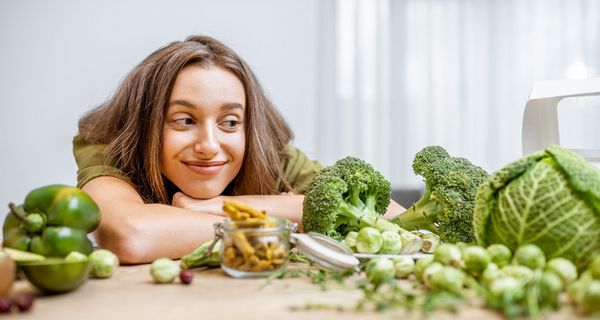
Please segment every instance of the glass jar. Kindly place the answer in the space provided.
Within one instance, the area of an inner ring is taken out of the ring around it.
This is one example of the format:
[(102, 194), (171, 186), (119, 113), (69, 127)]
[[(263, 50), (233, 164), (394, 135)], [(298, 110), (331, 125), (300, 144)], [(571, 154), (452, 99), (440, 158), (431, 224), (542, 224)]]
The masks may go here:
[(221, 223), (215, 224), (215, 234), (217, 238), (222, 238), (221, 255), (221, 268), (229, 275), (236, 278), (265, 277), (285, 269), (289, 261), (289, 243), (290, 233), (296, 227), (283, 218), (271, 217), (274, 226), (266, 227), (252, 223), (233, 221), (227, 218)]

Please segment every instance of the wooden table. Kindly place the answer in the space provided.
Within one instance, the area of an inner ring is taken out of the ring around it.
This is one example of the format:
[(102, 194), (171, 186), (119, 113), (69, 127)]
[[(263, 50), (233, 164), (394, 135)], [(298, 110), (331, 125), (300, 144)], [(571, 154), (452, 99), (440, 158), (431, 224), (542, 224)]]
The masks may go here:
[[(59, 320), (80, 319), (100, 319), (104, 320), (123, 319), (245, 319), (269, 320), (290, 319), (368, 320), (373, 319), (422, 319), (420, 313), (407, 314), (400, 310), (394, 311), (393, 316), (374, 312), (340, 312), (332, 310), (306, 311), (291, 311), (290, 307), (303, 306), (308, 302), (317, 302), (352, 307), (361, 296), (361, 292), (352, 288), (351, 282), (347, 287), (333, 285), (328, 291), (323, 291), (306, 277), (274, 280), (267, 286), (265, 279), (234, 279), (224, 274), (220, 269), (202, 270), (194, 270), (195, 276), (192, 285), (182, 285), (178, 279), (172, 284), (154, 284), (149, 273), (149, 265), (119, 267), (111, 279), (90, 279), (76, 290), (65, 294), (37, 297), (33, 308), (27, 313), (12, 312), (12, 317), (22, 319), (55, 319)], [(435, 314), (429, 319), (504, 319), (499, 313), (465, 304), (457, 314), (441, 312)], [(27, 292), (38, 293), (25, 279), (15, 282), (12, 293)], [(572, 319), (575, 315), (563, 312), (550, 314), (546, 319)]]

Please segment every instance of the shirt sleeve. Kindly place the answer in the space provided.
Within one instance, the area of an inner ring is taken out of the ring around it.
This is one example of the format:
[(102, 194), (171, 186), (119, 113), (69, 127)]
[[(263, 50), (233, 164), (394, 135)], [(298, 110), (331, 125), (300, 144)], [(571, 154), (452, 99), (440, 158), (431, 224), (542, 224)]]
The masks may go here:
[(89, 144), (80, 135), (73, 138), (73, 153), (78, 167), (77, 176), (77, 186), (80, 188), (84, 186), (89, 181), (97, 177), (104, 176), (112, 176), (129, 182), (129, 180), (126, 174), (121, 170), (113, 166), (105, 165), (103, 159), (103, 153), (106, 147), (106, 144)]
[(313, 179), (322, 167), (320, 163), (312, 160), (300, 150), (288, 144), (283, 151), (283, 162), (284, 160), (283, 169), (285, 177), (290, 185), (299, 193), (304, 194), (308, 186)]

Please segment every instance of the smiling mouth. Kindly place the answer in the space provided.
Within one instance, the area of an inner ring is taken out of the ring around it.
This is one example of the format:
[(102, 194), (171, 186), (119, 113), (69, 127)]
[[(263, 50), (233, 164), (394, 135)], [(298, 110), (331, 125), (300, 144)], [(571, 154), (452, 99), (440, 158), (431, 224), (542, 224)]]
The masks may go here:
[(209, 167), (222, 166), (226, 164), (228, 162), (224, 161), (211, 161), (207, 162), (191, 161), (183, 161), (183, 163), (189, 166), (205, 167)]
[(195, 173), (199, 175), (213, 175), (218, 174), (228, 161), (210, 161), (206, 162), (202, 161), (183, 161), (183, 164), (190, 170)]

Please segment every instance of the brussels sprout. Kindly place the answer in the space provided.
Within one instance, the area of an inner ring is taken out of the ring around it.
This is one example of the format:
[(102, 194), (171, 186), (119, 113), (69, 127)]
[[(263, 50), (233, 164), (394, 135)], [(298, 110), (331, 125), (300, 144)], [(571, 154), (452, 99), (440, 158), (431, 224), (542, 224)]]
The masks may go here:
[(481, 281), (484, 286), (489, 286), (490, 284), (494, 279), (502, 277), (504, 275), (502, 271), (499, 269), (497, 265), (493, 263), (489, 263), (485, 270), (482, 272), (481, 277)]
[(423, 245), (421, 249), (422, 252), (427, 253), (433, 253), (438, 248), (440, 244), (440, 237), (434, 234), (421, 234), (421, 236), (420, 236), (423, 241)]
[(443, 264), (452, 266), (456, 267), (460, 267), (462, 265), (461, 256), (461, 251), (456, 245), (452, 244), (441, 244), (434, 253), (434, 260)]
[(528, 244), (518, 247), (515, 253), (514, 259), (517, 264), (528, 267), (532, 269), (543, 268), (546, 263), (544, 252), (537, 246), (532, 244)]
[(98, 278), (107, 278), (111, 277), (116, 268), (119, 266), (119, 262), (118, 258), (115, 254), (108, 250), (104, 249), (100, 249), (95, 251), (91, 253), (89, 257), (91, 264), (91, 276)]
[(403, 279), (408, 277), (411, 273), (413, 273), (415, 268), (415, 264), (414, 260), (410, 257), (406, 256), (400, 256), (400, 257), (393, 259), (394, 266), (395, 272), (394, 276), (397, 278)]
[(581, 306), (584, 312), (588, 313), (599, 312), (600, 310), (600, 280), (592, 280), (587, 286), (583, 295)]
[(379, 253), (386, 254), (399, 254), (402, 249), (402, 243), (401, 238), (399, 233), (392, 231), (385, 231), (381, 234), (382, 242), (382, 246)]
[(511, 277), (524, 281), (528, 281), (532, 278), (533, 274), (533, 270), (532, 270), (527, 267), (520, 265), (508, 265), (502, 268), (502, 270), (503, 274), (507, 276)]
[(564, 258), (554, 258), (547, 262), (547, 270), (556, 273), (561, 279), (564, 288), (577, 279), (578, 273), (577, 275), (577, 270), (574, 264), (570, 261)]
[(540, 301), (554, 306), (557, 304), (558, 298), (563, 288), (563, 283), (560, 277), (556, 273), (549, 271), (544, 271), (541, 278), (540, 289)]
[(465, 248), (463, 252), (463, 260), (467, 271), (474, 275), (478, 275), (486, 269), (491, 260), (489, 253), (483, 248), (478, 246), (470, 246)]
[(429, 285), (433, 291), (444, 291), (460, 295), (464, 284), (464, 274), (461, 270), (451, 267), (447, 266), (443, 266), (440, 270), (432, 274), (429, 283)]
[(416, 261), (414, 273), (417, 278), (418, 279), (422, 280), (422, 276), (424, 271), (430, 264), (434, 262), (434, 258), (433, 255), (429, 255), (431, 256), (426, 256), (421, 258)]
[(72, 251), (65, 257), (65, 261), (70, 262), (74, 262), (87, 261), (88, 259), (88, 257), (84, 254), (77, 251)]
[(179, 274), (180, 270), (179, 265), (174, 261), (168, 258), (159, 258), (152, 263), (150, 268), (150, 272), (155, 282), (160, 283), (172, 283)]
[(493, 244), (488, 246), (486, 250), (487, 250), (491, 257), (491, 261), (501, 268), (505, 266), (510, 263), (511, 258), (512, 254), (509, 248), (502, 244)]
[(590, 272), (593, 278), (597, 280), (600, 280), (600, 254), (593, 259), (591, 263), (588, 267), (588, 270), (590, 270)]
[(567, 293), (570, 299), (573, 303), (577, 305), (581, 305), (584, 296), (588, 285), (589, 285), (590, 280), (588, 280), (580, 279), (570, 284), (567, 289)]
[(514, 293), (522, 289), (521, 281), (515, 278), (511, 277), (501, 277), (493, 280), (489, 287), (490, 292), (494, 297), (498, 298), (502, 298), (505, 294), (510, 293)]
[(352, 231), (347, 234), (345, 239), (341, 242), (347, 247), (351, 250), (355, 252), (356, 252), (356, 241), (358, 233), (359, 232), (353, 231)]
[(418, 236), (411, 232), (407, 231), (402, 231), (401, 230), (400, 235), (402, 242), (402, 249), (401, 253), (408, 254), (419, 252), (423, 246), (423, 240)]
[(377, 229), (372, 227), (366, 227), (361, 229), (358, 233), (356, 240), (356, 245), (358, 252), (363, 253), (376, 253), (382, 248), (383, 240), (381, 236), (381, 232)]
[(422, 277), (422, 282), (426, 285), (430, 287), (431, 279), (433, 275), (441, 271), (444, 266), (441, 263), (433, 261), (429, 266), (427, 266), (423, 272)]
[(395, 269), (392, 260), (384, 258), (375, 258), (377, 259), (372, 259), (367, 263), (366, 268), (367, 279), (373, 284), (378, 285), (387, 281), (394, 278)]

